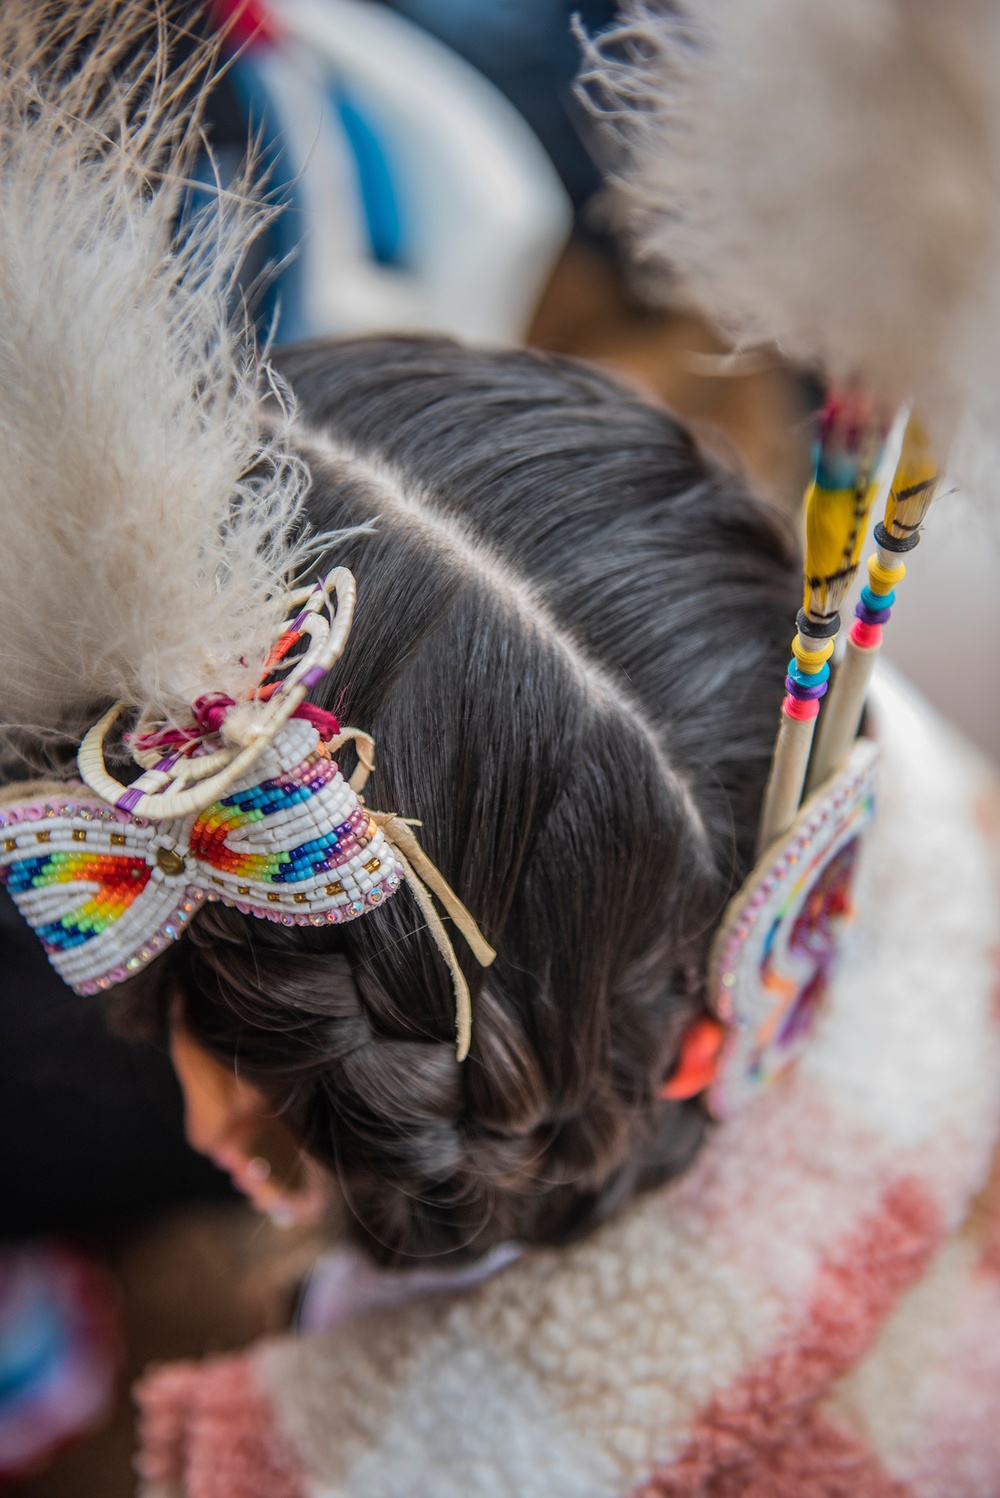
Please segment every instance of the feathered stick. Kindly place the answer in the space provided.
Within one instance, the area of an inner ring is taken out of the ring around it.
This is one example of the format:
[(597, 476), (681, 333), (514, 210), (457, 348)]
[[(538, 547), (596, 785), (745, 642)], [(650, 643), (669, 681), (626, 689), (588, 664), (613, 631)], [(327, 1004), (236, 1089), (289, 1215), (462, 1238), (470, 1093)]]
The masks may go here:
[(848, 635), (845, 654), (837, 670), (819, 729), (806, 787), (810, 792), (845, 763), (859, 726), (874, 665), (882, 642), (882, 628), (889, 619), (895, 599), (895, 587), (906, 574), (905, 555), (919, 543), (922, 524), (940, 486), (941, 475), (935, 463), (926, 431), (918, 417), (904, 414), (905, 432), (899, 464), (886, 499), (884, 516), (875, 529), (877, 552), (868, 559), (868, 582), (856, 607), (856, 617)]
[(177, 230), (192, 150), (198, 145), (197, 102), (210, 56), (203, 50), (178, 74), (164, 70), (168, 50), (157, 0), (110, 5), (98, 0), (8, 0), (0, 9), (0, 633), (0, 720), (7, 727), (79, 737), (95, 716), (95, 705), (122, 699), (148, 720), (185, 720), (193, 700), (210, 690), (244, 702), (260, 678), (263, 659), (283, 624), (285, 578), (301, 559), (303, 466), (260, 419), (274, 385), (241, 320), (230, 317), (236, 268), (268, 211), (238, 192), (217, 193), (209, 208)]
[(820, 702), (827, 690), (835, 641), (840, 628), (840, 605), (858, 570), (869, 515), (880, 487), (885, 430), (868, 401), (856, 394), (834, 396), (823, 412), (815, 462), (815, 475), (806, 493), (804, 595), (785, 684), (786, 690), (770, 776), (766, 788), (758, 838), (761, 850), (791, 827), (801, 800)]

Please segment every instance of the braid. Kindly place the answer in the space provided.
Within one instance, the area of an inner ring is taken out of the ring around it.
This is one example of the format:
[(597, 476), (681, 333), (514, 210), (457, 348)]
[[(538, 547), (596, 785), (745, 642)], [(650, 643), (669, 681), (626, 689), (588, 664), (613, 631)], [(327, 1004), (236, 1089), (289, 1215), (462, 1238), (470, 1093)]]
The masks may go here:
[(359, 618), (338, 673), (345, 711), (378, 741), (377, 804), (421, 819), (421, 841), (499, 952), (487, 972), (460, 953), (473, 996), (473, 1046), (465, 1064), (454, 1059), (451, 978), (407, 889), (364, 920), (329, 929), (275, 927), (216, 904), (202, 911), (168, 960), (195, 1038), (266, 1091), (311, 1154), (336, 1174), (360, 1232), (380, 1259), (483, 1251), (506, 1239), (553, 1243), (587, 1230), (638, 1190), (685, 1167), (705, 1130), (701, 1109), (658, 1097), (685, 1027), (702, 1002), (700, 979), (713, 927), (748, 860), (770, 748), (795, 589), (794, 557), (777, 523), (729, 477), (711, 468), (678, 425), (590, 372), (516, 353), (477, 353), (423, 340), (371, 340), (290, 355), (286, 372), (306, 410), (298, 441), (313, 470), (312, 517), (321, 530), (371, 524), (337, 548), (359, 579)]

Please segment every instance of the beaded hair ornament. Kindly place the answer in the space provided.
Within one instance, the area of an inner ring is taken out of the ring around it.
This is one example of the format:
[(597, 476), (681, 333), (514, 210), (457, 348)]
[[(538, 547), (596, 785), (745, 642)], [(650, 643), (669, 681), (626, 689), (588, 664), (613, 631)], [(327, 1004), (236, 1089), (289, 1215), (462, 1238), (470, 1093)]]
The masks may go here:
[[(353, 578), (339, 568), (315, 588), (289, 595), (284, 579), (303, 576), (302, 469), (284, 435), (283, 395), (229, 316), (235, 268), (268, 215), (228, 189), (178, 228), (199, 122), (178, 102), (196, 93), (201, 59), (180, 79), (161, 68), (155, 0), (11, 0), (0, 8), (0, 259), (7, 358), (0, 362), (0, 640), (4, 728), (80, 739), (80, 784), (48, 783), (10, 790), (0, 805), (0, 875), (68, 981), (90, 993), (143, 968), (213, 898), (286, 925), (339, 923), (378, 908), (406, 880), (454, 975), (459, 1057), (469, 1048), (469, 992), (430, 890), (484, 964), (493, 954), (401, 817), (368, 810), (361, 796), (373, 763), (370, 740), (305, 702), (342, 651), (354, 608)], [(874, 797), (875, 748), (856, 736), (868, 679), (904, 563), (939, 483), (922, 427), (894, 411), (904, 398), (935, 414), (934, 444), (946, 451), (969, 392), (964, 372), (993, 369), (1000, 335), (996, 266), (1000, 258), (996, 7), (952, 7), (941, 32), (909, 25), (903, 0), (878, 0), (876, 25), (849, 35), (862, 9), (777, 0), (625, 0), (623, 25), (590, 52), (591, 73), (631, 157), (624, 180), (643, 254), (739, 344), (774, 343), (839, 386), (823, 412), (806, 512), (806, 577), (760, 831), (760, 861), (727, 912), (710, 957), (707, 1017), (690, 1031), (666, 1096), (707, 1095), (712, 1111), (727, 1117), (790, 1064), (819, 1012), (849, 926), (852, 880)], [(141, 774), (129, 785), (109, 774), (103, 747), (120, 707), (83, 733), (101, 702), (126, 703), (140, 718), (127, 743)], [(873, 510), (882, 511), (867, 579), (840, 665), (832, 664), (841, 604), (858, 567)], [(966, 205), (960, 233), (927, 181), (948, 181), (948, 203)], [(345, 782), (332, 756), (352, 739), (360, 768)], [(795, 56), (796, 87), (784, 87), (788, 56)]]
[[(453, 976), (459, 1059), (470, 1049), (470, 993), (435, 898), (484, 966), (495, 956), (467, 911), (425, 854), (405, 817), (366, 806), (363, 791), (374, 766), (373, 740), (305, 700), (342, 656), (355, 609), (355, 578), (341, 566), (308, 588), (294, 588), (338, 538), (311, 534), (301, 508), (309, 478), (290, 433), (290, 399), (233, 309), (233, 282), (250, 242), (273, 212), (254, 195), (253, 171), (216, 194), (192, 191), (192, 169), (203, 146), (198, 110), (215, 56), (209, 43), (171, 72), (159, 0), (10, 0), (0, 7), (0, 254), (4, 359), (0, 361), (0, 640), (0, 712), (4, 734), (35, 747), (53, 739), (78, 745), (79, 781), (14, 785), (0, 797), (0, 877), (65, 980), (83, 994), (104, 990), (141, 970), (181, 935), (204, 902), (216, 900), (285, 926), (331, 926), (374, 912), (406, 882)], [(109, 770), (105, 743), (125, 713), (137, 720), (123, 741), (139, 773), (123, 784)], [(335, 755), (352, 742), (359, 764), (346, 781)], [(94, 724), (98, 704), (116, 703)]]
[[(116, 703), (86, 735), (77, 756), (83, 786), (35, 787), (28, 801), (19, 790), (0, 807), (0, 877), (65, 981), (82, 994), (92, 994), (128, 979), (179, 937), (204, 901), (221, 901), (243, 912), (288, 926), (341, 924), (374, 910), (408, 880), (436, 943), (449, 965), (455, 991), (458, 1060), (468, 1055), (472, 1021), (468, 986), (430, 894), (429, 884), (483, 966), (495, 958), (466, 909), (424, 853), (406, 820), (366, 808), (360, 795), (374, 767), (372, 738), (304, 700), (341, 655), (352, 623), (356, 583), (347, 568), (335, 568), (318, 584), (288, 596), (295, 613), (265, 662), (265, 678), (255, 693), (265, 708), (241, 727), (234, 701), (220, 693), (197, 700), (187, 727), (140, 721), (128, 741), (141, 775), (127, 787), (113, 778), (105, 765), (104, 742), (124, 707)], [(359, 766), (347, 782), (332, 755), (350, 740), (358, 746)]]
[[(907, 0), (859, 0), (848, 7), (778, 0), (623, 0), (618, 24), (585, 44), (581, 96), (605, 125), (620, 215), (630, 231), (648, 295), (700, 311), (735, 350), (777, 350), (826, 384), (804, 514), (804, 585), (758, 837), (758, 863), (728, 908), (710, 954), (705, 1016), (689, 1032), (663, 1094), (674, 1099), (704, 1094), (713, 1114), (728, 1118), (793, 1062), (815, 1021), (850, 933), (853, 882), (875, 801), (878, 746), (859, 734), (867, 688), (906, 562), (941, 482), (931, 446), (959, 463), (982, 451), (1000, 419), (997, 182), (1000, 178), (1000, 11), (963, 2), (917, 21)], [(874, 517), (874, 546), (850, 630), (837, 653), (841, 608), (856, 576)], [(931, 436), (913, 412), (929, 413)]]
[[(887, 432), (866, 401), (848, 392), (833, 396), (821, 413), (814, 474), (805, 501), (806, 539), (804, 597), (785, 682), (786, 691), (761, 820), (759, 861), (728, 908), (711, 950), (707, 994), (712, 1017), (696, 1023), (684, 1041), (680, 1063), (663, 1092), (676, 1099), (706, 1091), (710, 1112), (722, 1119), (738, 1113), (757, 1093), (789, 1069), (806, 1044), (848, 940), (854, 909), (852, 892), (864, 836), (874, 811), (878, 756), (875, 742), (857, 735), (872, 669), (905, 567), (901, 555), (918, 544), (920, 526), (939, 485), (921, 424), (901, 411)], [(832, 675), (830, 661), (840, 625), (839, 607), (856, 575), (871, 511), (884, 506), (846, 651)]]

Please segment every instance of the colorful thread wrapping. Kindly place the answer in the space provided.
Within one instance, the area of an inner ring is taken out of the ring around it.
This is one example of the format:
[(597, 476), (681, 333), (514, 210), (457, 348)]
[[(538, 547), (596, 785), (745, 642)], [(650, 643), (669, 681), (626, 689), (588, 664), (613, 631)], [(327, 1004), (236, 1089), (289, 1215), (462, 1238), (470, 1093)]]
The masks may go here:
[(829, 662), (840, 625), (839, 606), (859, 566), (867, 519), (879, 487), (877, 470), (885, 438), (885, 425), (866, 398), (852, 392), (832, 395), (822, 415), (814, 463), (814, 477), (806, 495), (806, 554), (804, 596), (785, 685), (784, 713), (802, 722), (817, 715), (819, 701), (828, 691), (830, 676)]
[[(889, 621), (895, 599), (895, 585), (905, 577), (906, 565), (901, 561), (894, 565), (887, 565), (877, 553), (868, 558), (869, 583), (861, 590), (860, 600), (854, 609), (856, 617), (850, 632), (851, 641), (860, 649), (878, 649), (882, 642), (882, 626)], [(899, 468), (903, 471), (903, 459)]]
[(804, 722), (809, 721), (816, 718), (819, 712), (819, 700), (803, 701), (791, 696), (786, 696), (783, 706), (784, 713), (791, 719)]
[(939, 486), (940, 479), (931, 451), (928, 436), (918, 419), (911, 416), (907, 424), (899, 465), (887, 499), (884, 521), (876, 528), (877, 552), (868, 558), (868, 584), (862, 588), (850, 634), (851, 641), (859, 650), (875, 650), (882, 644), (882, 628), (889, 620), (896, 600), (895, 587), (906, 576), (906, 565), (901, 557), (919, 542), (921, 527)]
[(790, 675), (785, 678), (785, 687), (788, 695), (800, 702), (806, 702), (817, 700), (827, 692), (827, 681), (820, 681), (812, 686), (807, 686), (795, 680)]
[(788, 675), (802, 686), (812, 686), (829, 680), (830, 674), (829, 662), (824, 663), (818, 672), (806, 672), (802, 671), (793, 655), (788, 666)]
[(856, 607), (856, 618), (866, 624), (872, 626), (880, 626), (887, 622), (891, 614), (891, 607), (888, 606), (882, 609), (873, 609), (860, 602)]
[[(792, 643), (792, 657), (789, 662), (785, 683), (786, 696), (783, 708), (787, 715), (804, 722), (818, 713), (818, 702), (828, 689), (830, 674), (829, 659), (833, 651), (833, 640), (829, 641), (819, 649), (805, 642), (802, 634), (798, 633)], [(805, 706), (815, 704), (815, 712), (804, 711)], [(794, 711), (791, 706), (792, 702), (798, 705)]]
[(868, 622), (861, 618), (857, 618), (852, 626), (851, 633), (851, 638), (854, 644), (862, 649), (875, 649), (881, 646), (883, 636), (881, 624)]
[[(869, 515), (878, 497), (889, 489), (894, 453), (886, 411), (857, 390), (833, 394), (822, 412), (815, 454), (814, 475), (805, 495), (805, 555), (803, 604), (798, 615), (791, 662), (786, 675), (781, 717), (760, 817), (757, 844), (759, 853), (784, 834), (795, 820), (808, 779), (817, 760), (813, 747), (821, 701), (831, 685), (829, 663), (841, 624), (839, 608), (858, 569)], [(818, 730), (821, 739), (828, 713), (824, 712)]]

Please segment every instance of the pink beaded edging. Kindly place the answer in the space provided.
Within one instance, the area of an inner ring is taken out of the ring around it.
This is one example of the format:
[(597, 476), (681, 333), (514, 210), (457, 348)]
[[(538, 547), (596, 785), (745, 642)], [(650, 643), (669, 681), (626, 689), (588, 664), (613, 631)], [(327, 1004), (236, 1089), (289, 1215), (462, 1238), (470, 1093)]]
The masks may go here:
[(716, 938), (710, 963), (709, 1008), (727, 1028), (718, 1074), (709, 1092), (709, 1106), (715, 1117), (729, 1118), (796, 1058), (820, 1005), (844, 944), (840, 926), (848, 918), (857, 839), (872, 814), (877, 748), (870, 740), (859, 740), (847, 768), (806, 804), (787, 836), (768, 852), (733, 903)]
[[(361, 897), (323, 911), (289, 912), (237, 899), (221, 890), (203, 889), (189, 883), (174, 908), (152, 933), (126, 958), (100, 977), (72, 985), (81, 995), (90, 996), (113, 987), (133, 976), (181, 936), (194, 914), (207, 902), (220, 902), (245, 914), (287, 926), (308, 925), (319, 927), (346, 923), (377, 907), (400, 888), (401, 876), (394, 870)], [(149, 830), (155, 825), (147, 819), (132, 817), (124, 808), (96, 807), (91, 803), (72, 799), (47, 798), (42, 801), (0, 809), (0, 845), (6, 830), (59, 818), (132, 827), (138, 830)]]

